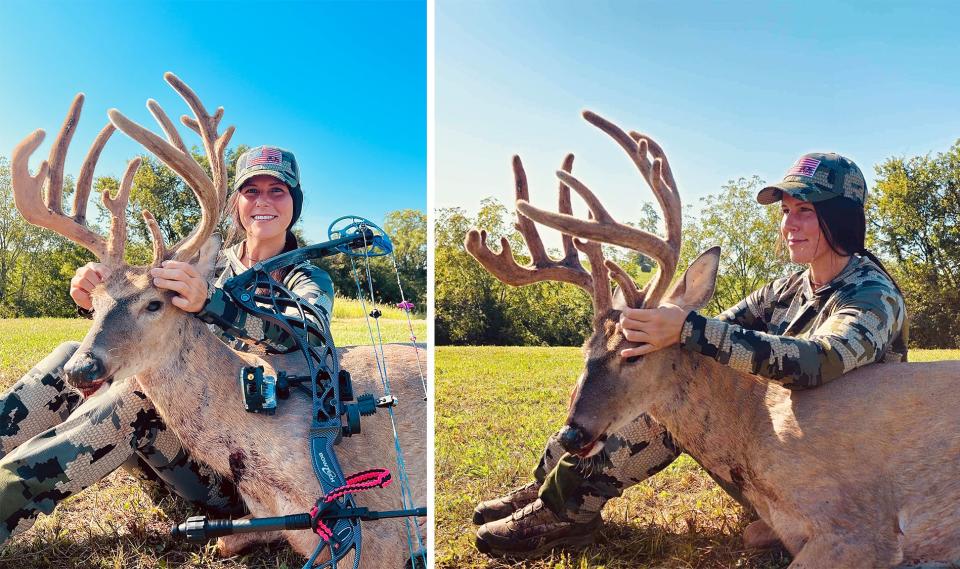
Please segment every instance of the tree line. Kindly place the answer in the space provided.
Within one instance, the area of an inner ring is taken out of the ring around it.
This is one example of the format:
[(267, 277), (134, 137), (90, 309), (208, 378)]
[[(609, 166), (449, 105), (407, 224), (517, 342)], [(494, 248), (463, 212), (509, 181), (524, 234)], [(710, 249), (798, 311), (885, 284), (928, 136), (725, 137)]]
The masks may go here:
[[(876, 182), (867, 199), (867, 247), (883, 261), (905, 295), (910, 325), (910, 346), (921, 348), (955, 348), (960, 346), (960, 139), (947, 151), (912, 157), (892, 157), (875, 166)], [(494, 199), (485, 199), (476, 215), (470, 216), (461, 208), (439, 209), (435, 221), (436, 240), (435, 263), (436, 344), (509, 345), (580, 345), (591, 330), (592, 306), (588, 295), (574, 285), (549, 282), (514, 288), (499, 282), (465, 251), (462, 240), (471, 227), (488, 229), (488, 242), (496, 251), (501, 237), (507, 237), (521, 266), (529, 261), (523, 239), (513, 226), (513, 211)], [(716, 244), (723, 248), (716, 292), (705, 312), (712, 316), (732, 306), (765, 283), (803, 268), (789, 262), (785, 248), (779, 241), (779, 207), (758, 205), (754, 198), (765, 182), (756, 176), (732, 180), (700, 201), (697, 214), (690, 205), (685, 208), (679, 273), (701, 252)], [(640, 254), (604, 247), (608, 258), (613, 258), (642, 285), (650, 278), (652, 262)], [(658, 210), (646, 203), (636, 225), (649, 231), (661, 224)]]
[[(89, 252), (51, 231), (34, 227), (22, 219), (14, 204), (8, 158), (0, 157), (0, 317), (68, 317), (77, 315), (76, 307), (69, 295), (68, 284), (78, 266), (97, 259)], [(132, 265), (148, 263), (152, 257), (148, 228), (139, 213), (146, 208), (153, 213), (168, 244), (177, 242), (197, 224), (200, 218), (200, 208), (191, 190), (178, 176), (152, 156), (144, 156), (134, 180), (126, 213), (129, 234), (125, 260)], [(377, 301), (386, 304), (400, 303), (401, 298), (396, 269), (406, 300), (413, 302), (420, 314), (426, 311), (426, 236), (427, 224), (425, 212), (413, 209), (405, 209), (388, 213), (382, 226), (394, 243), (394, 256), (371, 258), (370, 270)], [(350, 260), (338, 255), (315, 262), (330, 272), (338, 295), (349, 297), (358, 295)], [(101, 233), (106, 233), (110, 218), (100, 199), (103, 192), (115, 193), (119, 187), (119, 179), (105, 176), (95, 179), (92, 199), (95, 205), (88, 217), (88, 224)], [(249, 148), (241, 145), (227, 151), (226, 159), (231, 180), (236, 157)], [(64, 208), (72, 201), (74, 180), (67, 175), (64, 185)], [(194, 157), (210, 172), (205, 155), (194, 148)], [(302, 237), (302, 220), (293, 229), (302, 245), (310, 244)], [(220, 226), (220, 234), (226, 236), (229, 220), (223, 219)], [(366, 276), (364, 270), (360, 275), (365, 288)]]

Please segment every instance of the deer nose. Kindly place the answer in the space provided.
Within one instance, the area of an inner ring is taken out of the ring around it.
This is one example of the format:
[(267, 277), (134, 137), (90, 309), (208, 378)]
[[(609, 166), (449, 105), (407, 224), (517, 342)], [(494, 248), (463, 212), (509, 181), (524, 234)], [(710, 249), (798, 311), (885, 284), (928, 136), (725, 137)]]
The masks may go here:
[(65, 370), (70, 381), (75, 384), (83, 384), (93, 382), (101, 378), (105, 370), (104, 366), (100, 359), (90, 352), (87, 352), (79, 357), (73, 366)]
[(561, 430), (559, 434), (559, 441), (561, 445), (567, 452), (574, 453), (580, 451), (588, 440), (586, 433), (580, 426), (574, 424), (570, 425), (565, 425)]

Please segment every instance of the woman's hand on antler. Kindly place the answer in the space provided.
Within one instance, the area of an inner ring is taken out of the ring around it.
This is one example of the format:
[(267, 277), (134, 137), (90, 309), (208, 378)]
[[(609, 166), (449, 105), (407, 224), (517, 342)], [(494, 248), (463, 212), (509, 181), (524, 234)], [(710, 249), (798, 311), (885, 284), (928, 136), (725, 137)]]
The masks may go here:
[(150, 273), (153, 278), (153, 284), (159, 288), (175, 291), (178, 296), (174, 297), (171, 302), (179, 308), (187, 312), (196, 313), (202, 309), (207, 298), (208, 286), (207, 281), (201, 277), (194, 266), (185, 262), (169, 260), (162, 262), (161, 267), (151, 269)]
[(623, 350), (619, 354), (624, 358), (644, 355), (673, 345), (678, 343), (684, 322), (690, 311), (672, 304), (663, 304), (659, 308), (649, 309), (637, 309), (625, 308), (621, 314), (620, 321), (620, 327), (625, 339), (641, 345)]
[(106, 265), (95, 262), (91, 262), (77, 269), (75, 276), (71, 279), (69, 292), (71, 297), (80, 308), (88, 311), (92, 309), (91, 293), (94, 288), (105, 280), (110, 275), (110, 270)]

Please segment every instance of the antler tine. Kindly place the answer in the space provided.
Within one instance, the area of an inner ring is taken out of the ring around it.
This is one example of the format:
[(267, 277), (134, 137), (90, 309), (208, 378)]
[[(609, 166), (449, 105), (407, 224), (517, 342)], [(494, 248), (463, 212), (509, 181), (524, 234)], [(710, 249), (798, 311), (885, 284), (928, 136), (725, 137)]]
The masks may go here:
[(135, 174), (141, 163), (141, 158), (137, 157), (131, 160), (128, 164), (123, 177), (116, 197), (112, 198), (106, 190), (102, 195), (102, 202), (111, 213), (111, 228), (110, 235), (107, 245), (108, 257), (115, 263), (122, 263), (127, 236), (126, 209)]
[(213, 116), (208, 114), (204, 106), (194, 91), (175, 75), (168, 71), (164, 76), (165, 80), (178, 92), (196, 116), (192, 118), (185, 115), (181, 117), (181, 122), (200, 136), (204, 144), (205, 150), (210, 162), (214, 185), (219, 193), (221, 202), (225, 203), (227, 188), (227, 175), (224, 157), (227, 146), (235, 130), (233, 126), (228, 127), (220, 136), (217, 132), (224, 113), (223, 107), (218, 107)]
[(169, 142), (184, 154), (189, 152), (175, 126), (158, 102), (152, 99), (148, 99), (147, 103), (147, 107), (166, 135)]
[(98, 134), (91, 146), (85, 159), (80, 169), (76, 184), (73, 206), (73, 220), (80, 224), (85, 224), (87, 204), (92, 188), (95, 166), (105, 145), (116, 129), (109, 121)]
[(210, 117), (194, 92), (176, 76), (168, 72), (164, 78), (181, 96), (195, 113), (197, 119), (183, 121), (200, 134), (213, 173), (212, 180), (187, 149), (167, 116), (155, 101), (148, 102), (148, 107), (170, 140), (165, 140), (131, 120), (115, 109), (107, 111), (111, 121), (118, 128), (143, 146), (179, 175), (193, 191), (201, 207), (201, 220), (191, 233), (169, 250), (173, 258), (180, 260), (191, 260), (215, 229), (225, 203), (227, 181), (224, 154), (234, 129), (230, 126), (222, 135), (217, 136), (217, 126), (222, 116), (222, 110)]
[(48, 208), (55, 213), (62, 213), (62, 187), (64, 176), (65, 157), (80, 117), (80, 115), (85, 97), (81, 92), (75, 98), (52, 146), (47, 162), (49, 166), (49, 175), (46, 188), (45, 202)]
[[(51, 151), (49, 161), (42, 162), (36, 175), (31, 175), (29, 169), (29, 159), (43, 141), (45, 134), (41, 129), (36, 130), (17, 145), (11, 156), (11, 176), (15, 205), (27, 222), (52, 230), (92, 252), (102, 262), (108, 262), (107, 245), (103, 237), (85, 225), (62, 213), (62, 193), (63, 171), (65, 155), (80, 115), (84, 98), (81, 93), (74, 100)], [(88, 155), (85, 167), (89, 162), (91, 173), (98, 154)], [(47, 181), (47, 194), (44, 200), (43, 184)], [(78, 212), (85, 213), (83, 207)]]
[[(507, 238), (501, 238), (501, 253), (494, 253), (486, 243), (486, 230), (470, 229), (465, 240), (465, 247), (488, 271), (504, 283), (516, 286), (520, 286), (547, 280), (573, 283), (593, 295), (593, 278), (581, 265), (576, 251), (572, 246), (568, 249), (565, 241), (565, 257), (559, 261), (551, 259), (546, 253), (541, 239), (533, 222), (520, 213), (520, 203), (526, 204), (529, 194), (526, 177), (522, 162), (518, 156), (513, 157), (513, 166), (517, 204), (517, 228), (523, 237), (531, 255), (531, 264), (523, 268), (516, 262)], [(564, 167), (568, 169), (572, 166), (574, 156), (570, 155), (564, 160)], [(563, 187), (561, 184), (560, 207), (564, 207)], [(569, 193), (565, 199), (569, 210)]]
[(142, 216), (146, 223), (151, 235), (153, 251), (153, 265), (158, 266), (166, 259), (167, 253), (165, 246), (163, 235), (155, 218), (148, 210), (142, 210)]
[[(550, 259), (546, 252), (540, 236), (534, 224), (530, 219), (518, 214), (515, 226), (524, 238), (531, 256), (533, 266), (544, 266), (550, 263)], [(514, 156), (512, 163), (515, 180), (515, 192), (516, 200), (529, 201), (529, 192), (527, 180), (520, 156)]]
[[(572, 206), (570, 192), (570, 188), (560, 180), (558, 191), (558, 212), (572, 215)], [(563, 261), (570, 263), (579, 263), (578, 250), (575, 248), (572, 235), (561, 233), (561, 238), (564, 254)], [(561, 169), (566, 172), (571, 172), (574, 160), (574, 156), (571, 152), (565, 158), (562, 164)]]
[(592, 298), (595, 318), (600, 318), (606, 315), (613, 307), (609, 275), (605, 267), (605, 262), (601, 243), (582, 239), (574, 239), (573, 243), (577, 249), (585, 253), (590, 264), (593, 285)]
[(615, 262), (607, 259), (605, 265), (609, 273), (618, 284), (624, 295), (627, 306), (632, 307), (638, 307), (643, 305), (645, 293), (639, 289), (631, 276)]

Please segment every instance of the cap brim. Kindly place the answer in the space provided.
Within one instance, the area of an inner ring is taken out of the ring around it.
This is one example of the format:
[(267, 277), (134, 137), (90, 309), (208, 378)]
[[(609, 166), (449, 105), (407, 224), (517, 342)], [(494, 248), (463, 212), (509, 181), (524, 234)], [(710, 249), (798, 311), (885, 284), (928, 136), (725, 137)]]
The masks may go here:
[(809, 202), (817, 202), (826, 200), (837, 196), (838, 195), (822, 189), (814, 185), (793, 181), (784, 181), (777, 184), (765, 187), (756, 195), (757, 202), (763, 205), (768, 205), (781, 200), (784, 192), (799, 200)]
[(280, 172), (269, 170), (258, 170), (249, 172), (238, 178), (233, 185), (233, 191), (235, 191), (241, 187), (245, 182), (254, 177), (261, 175), (271, 176), (285, 183), (289, 187), (295, 187), (296, 183)]

